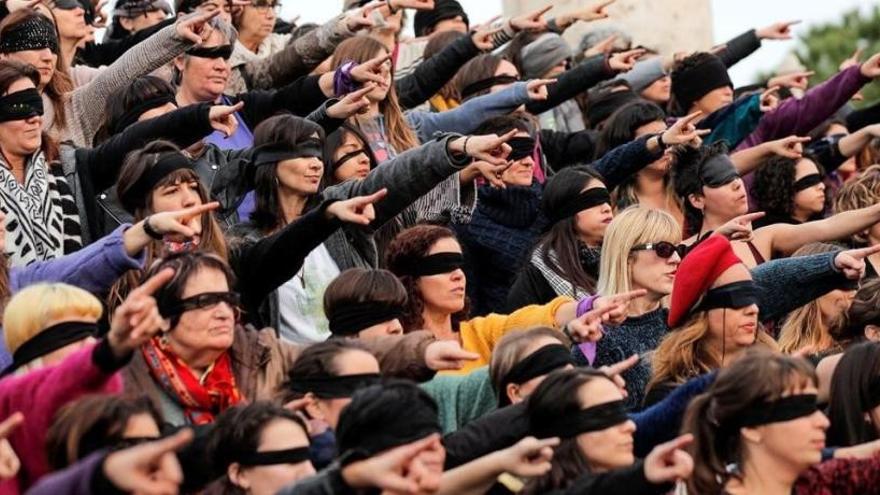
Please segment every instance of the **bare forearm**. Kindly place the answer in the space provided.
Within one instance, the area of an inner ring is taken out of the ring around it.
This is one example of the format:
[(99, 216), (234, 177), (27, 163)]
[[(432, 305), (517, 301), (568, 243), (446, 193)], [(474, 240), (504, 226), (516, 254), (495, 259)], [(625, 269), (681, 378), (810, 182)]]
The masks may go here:
[(741, 175), (745, 175), (753, 171), (772, 153), (766, 145), (766, 143), (759, 145), (736, 152), (729, 156), (737, 171)]
[(493, 452), (449, 471), (443, 472), (440, 487), (436, 495), (478, 495), (486, 493), (496, 481), (497, 477), (503, 472), (502, 463), (498, 452)]
[(872, 131), (874, 126), (870, 126), (861, 129), (840, 139), (838, 143), (838, 147), (842, 155), (846, 157), (850, 157), (853, 156), (866, 146), (875, 135)]

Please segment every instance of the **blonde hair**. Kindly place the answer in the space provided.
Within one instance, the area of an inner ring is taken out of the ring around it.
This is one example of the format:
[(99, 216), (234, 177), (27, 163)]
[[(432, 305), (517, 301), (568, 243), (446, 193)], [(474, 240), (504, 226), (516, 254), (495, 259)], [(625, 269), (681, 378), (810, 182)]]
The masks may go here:
[(634, 205), (624, 210), (612, 220), (605, 233), (601, 255), (599, 275), (596, 292), (600, 295), (609, 296), (631, 291), (631, 250), (635, 245), (665, 241), (677, 244), (681, 242), (681, 228), (673, 217), (665, 211), (640, 205)]
[(8, 303), (3, 314), (3, 326), (5, 343), (10, 353), (14, 352), (26, 342), (50, 326), (61, 320), (97, 321), (101, 317), (103, 309), (99, 300), (89, 292), (73, 286), (61, 283), (31, 285), (17, 293)]
[[(653, 354), (652, 363), (652, 377), (646, 388), (646, 392), (650, 391), (656, 385), (670, 381), (677, 384), (683, 383), (690, 379), (717, 369), (723, 364), (720, 350), (713, 348), (705, 337), (709, 334), (708, 312), (702, 311), (693, 315), (680, 327), (672, 331), (665, 336)], [(756, 341), (753, 347), (766, 348), (772, 351), (778, 351), (778, 347), (775, 341), (760, 328), (757, 332)]]
[[(880, 165), (872, 165), (866, 169), (855, 179), (844, 184), (838, 191), (834, 199), (833, 209), (835, 214), (859, 209), (871, 206), (880, 202)], [(863, 244), (867, 244), (868, 240), (863, 234), (863, 232), (858, 232), (850, 236), (856, 241)]]
[[(823, 321), (818, 297), (791, 312), (787, 317), (781, 327), (778, 338), (778, 342), (781, 352), (790, 354), (809, 346), (814, 348), (812, 352), (821, 352), (830, 348), (827, 344), (828, 340), (835, 341), (833, 335), (839, 332), (844, 325), (845, 320), (841, 316), (837, 321), (827, 324)], [(838, 251), (840, 248), (832, 244), (820, 243), (812, 243), (801, 247), (791, 257), (799, 257)]]

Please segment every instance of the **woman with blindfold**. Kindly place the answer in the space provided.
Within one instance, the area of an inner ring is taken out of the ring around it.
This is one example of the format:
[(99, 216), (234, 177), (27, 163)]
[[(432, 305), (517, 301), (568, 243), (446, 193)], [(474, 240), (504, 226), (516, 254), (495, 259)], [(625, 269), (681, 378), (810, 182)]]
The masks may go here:
[[(146, 275), (168, 268), (175, 269), (175, 276), (156, 296), (161, 314), (167, 324), (163, 332), (143, 345), (125, 371), (125, 390), (147, 394), (161, 411), (167, 423), (174, 426), (210, 424), (223, 411), (242, 402), (271, 399), (304, 348), (280, 341), (272, 328), (257, 329), (241, 324), (241, 303), (238, 293), (232, 291), (234, 284), (232, 272), (223, 260), (215, 255), (196, 252), (171, 255), (154, 265)], [(438, 344), (424, 332), (409, 336), (390, 336), (366, 341), (365, 345), (375, 351), (388, 374), (419, 378), (430, 374), (426, 362)]]
[(23, 9), (7, 17), (0, 26), (0, 59), (10, 59), (34, 65), (39, 71), (39, 83), (36, 88), (46, 96), (47, 114), (42, 126), (51, 136), (59, 141), (69, 141), (80, 148), (90, 146), (103, 118), (103, 108), (107, 99), (114, 90), (126, 84), (133, 78), (153, 71), (166, 64), (183, 51), (201, 42), (210, 30), (207, 25), (211, 16), (199, 15), (182, 19), (174, 25), (164, 28), (145, 42), (135, 47), (84, 85), (75, 88), (66, 72), (64, 63), (59, 61), (60, 51), (56, 28), (43, 14), (29, 9)]
[(508, 294), (507, 307), (512, 308), (544, 303), (559, 295), (579, 297), (594, 293), (600, 259), (600, 252), (605, 231), (613, 216), (610, 191), (632, 174), (657, 161), (668, 146), (677, 145), (699, 146), (701, 132), (695, 129), (690, 119), (686, 118), (658, 134), (644, 135), (632, 141), (623, 141), (620, 145), (604, 154), (589, 167), (579, 166), (562, 170), (549, 180), (544, 189), (541, 208), (548, 221), (544, 234), (531, 255), (528, 265), (522, 270)]
[(689, 493), (728, 493), (732, 495), (756, 493), (801, 495), (831, 493), (848, 495), (874, 492), (878, 482), (878, 456), (870, 455), (863, 459), (843, 458), (822, 462), (829, 420), (817, 407), (817, 382), (815, 372), (806, 360), (760, 351), (750, 351), (723, 371), (709, 390), (691, 403), (682, 430), (694, 435), (694, 442), (690, 450), (695, 462), (693, 475), (687, 483)]
[(386, 200), (377, 203), (364, 227), (347, 226), (337, 232), (308, 254), (301, 270), (283, 284), (261, 316), (265, 322), (279, 329), (285, 339), (296, 342), (318, 342), (329, 337), (328, 323), (321, 310), (324, 290), (342, 270), (354, 267), (374, 267), (378, 265), (378, 251), (374, 234), (435, 186), (467, 166), (472, 158), (488, 159), (498, 163), (506, 163), (504, 156), (510, 136), (499, 137), (495, 135), (462, 137), (444, 136), (398, 156), (372, 171), (362, 180), (349, 180), (324, 189), (327, 175), (323, 160), (323, 132), (315, 123), (288, 115), (271, 117), (258, 127), (255, 141), (258, 146), (254, 155), (256, 207), (249, 223), (236, 227), (235, 234), (246, 238), (250, 242), (278, 231), (302, 215), (307, 214), (325, 199), (342, 199), (387, 188), (394, 191)]
[(207, 488), (204, 493), (211, 495), (274, 495), (283, 488), (315, 475), (315, 469), (309, 459), (309, 439), (307, 427), (301, 418), (291, 411), (268, 402), (256, 402), (251, 404), (238, 406), (229, 409), (218, 417), (208, 437), (205, 452), (211, 458), (215, 473), (223, 476)]
[(863, 342), (847, 349), (837, 363), (832, 374), (827, 410), (831, 425), (828, 431), (828, 444), (832, 446), (846, 447), (880, 439), (880, 342)]
[[(680, 201), (675, 193), (670, 172), (672, 155), (668, 148), (660, 158), (636, 173), (626, 178), (613, 192), (613, 204), (616, 210), (621, 211), (634, 204), (640, 204), (663, 210), (673, 216), (679, 225), (684, 226), (684, 217)], [(615, 147), (646, 135), (663, 132), (667, 129), (665, 112), (656, 104), (644, 101), (636, 101), (620, 108), (609, 117), (600, 133), (596, 149), (596, 156), (601, 156)]]
[[(841, 351), (846, 339), (841, 339), (846, 321), (846, 315), (852, 304), (860, 282), (854, 281), (849, 286), (833, 290), (822, 296), (791, 312), (779, 328), (777, 339), (782, 352), (787, 354), (802, 353), (806, 352), (810, 360), (816, 364), (825, 356)], [(839, 251), (840, 247), (830, 244), (815, 243), (807, 245), (795, 252), (792, 258)]]
[[(8, 483), (9, 493), (24, 493), (28, 487), (48, 471), (45, 444), (46, 433), (52, 423), (55, 412), (69, 402), (89, 393), (119, 393), (122, 389), (122, 378), (117, 372), (128, 364), (135, 350), (164, 326), (152, 294), (173, 275), (170, 271), (161, 271), (134, 290), (129, 297), (111, 316), (109, 333), (95, 344), (87, 343), (98, 335), (97, 321), (103, 311), (100, 302), (88, 293), (61, 285), (31, 287), (14, 297), (5, 308), (4, 325), (8, 340), (10, 335), (23, 336), (35, 331), (32, 336), (15, 349), (14, 364), (5, 370), (6, 376), (0, 383), (0, 417), (7, 417), (17, 411), (25, 411), (27, 416), (21, 428), (10, 436), (9, 441), (20, 457), (22, 467), (17, 479)], [(65, 304), (62, 294), (80, 299), (74, 304)], [(53, 356), (66, 355), (52, 364)], [(29, 369), (9, 374), (23, 366)]]
[(748, 348), (754, 346), (776, 350), (779, 346), (759, 326), (760, 321), (771, 321), (837, 288), (844, 287), (861, 277), (864, 271), (864, 258), (871, 253), (870, 249), (839, 251), (798, 258), (773, 261), (756, 269), (754, 276), (733, 252), (730, 240), (715, 234), (690, 251), (679, 266), (675, 277), (667, 322), (671, 331), (665, 336), (652, 357), (652, 378), (646, 389), (645, 405), (653, 404), (683, 382), (699, 374), (726, 366)]
[(634, 293), (622, 294), (611, 300), (606, 308), (597, 313), (586, 308), (587, 299), (575, 300), (567, 296), (557, 297), (547, 304), (524, 307), (508, 315), (495, 314), (469, 319), (466, 294), (466, 277), (463, 270), (464, 260), (461, 247), (452, 231), (444, 227), (429, 225), (420, 225), (404, 231), (393, 240), (386, 253), (387, 268), (397, 275), (410, 295), (402, 320), (405, 333), (420, 329), (428, 329), (439, 339), (458, 341), (465, 350), (477, 353), (480, 357), (462, 366), (461, 373), (466, 373), (489, 363), (492, 352), (499, 339), (509, 332), (537, 326), (545, 326), (570, 332), (577, 341), (589, 339), (607, 312), (620, 311), (625, 301), (634, 297)]
[(684, 449), (692, 439), (687, 435), (654, 448), (644, 461), (637, 460), (633, 452), (635, 424), (626, 414), (622, 391), (603, 372), (587, 369), (555, 371), (541, 383), (529, 399), (527, 406), (531, 433), (539, 438), (558, 437), (562, 440), (555, 449), (550, 472), (527, 483), (522, 493), (528, 494), (561, 493), (593, 494), (610, 493), (667, 493), (675, 481), (688, 478), (693, 468), (693, 459)]
[(118, 450), (159, 439), (161, 435), (160, 429), (164, 423), (161, 415), (149, 399), (143, 396), (132, 397), (106, 394), (95, 394), (84, 397), (65, 406), (58, 411), (53, 422), (46, 435), (46, 451), (48, 455), (49, 469), (53, 471), (61, 470), (86, 458), (95, 452), (103, 449)]
[(498, 400), (497, 405), (501, 407), (522, 402), (531, 395), (549, 373), (561, 369), (574, 367), (570, 352), (570, 340), (552, 328), (539, 327), (519, 332), (513, 332), (502, 337), (493, 351), (489, 369), (489, 375)]
[(379, 363), (364, 344), (352, 339), (332, 339), (305, 348), (288, 372), (286, 381), (279, 387), (279, 394), (286, 407), (299, 411), (307, 418), (310, 426), (309, 434), (312, 439), (311, 460), (318, 470), (326, 466), (337, 456), (334, 432), (338, 426), (340, 412), (350, 403), (355, 392), (380, 381)]
[[(746, 226), (753, 218), (736, 219), (748, 213), (748, 196), (745, 186), (727, 152), (725, 145), (721, 143), (697, 149), (685, 148), (675, 151), (674, 180), (676, 191), (685, 203), (686, 234), (696, 234), (684, 243), (693, 247), (723, 225), (733, 220)], [(733, 242), (734, 253), (749, 267), (754, 267), (774, 258), (789, 255), (806, 244), (814, 242), (828, 242), (842, 239), (869, 228), (880, 221), (880, 203), (857, 210), (849, 211), (820, 220), (796, 224), (778, 223), (758, 229), (747, 239), (738, 239)]]
[(777, 223), (798, 224), (822, 218), (826, 203), (825, 186), (823, 180), (825, 174), (816, 158), (805, 154), (801, 160), (777, 156), (766, 160), (755, 173), (754, 196), (757, 201), (756, 209), (766, 213), (765, 217), (756, 221), (754, 227), (759, 228)]

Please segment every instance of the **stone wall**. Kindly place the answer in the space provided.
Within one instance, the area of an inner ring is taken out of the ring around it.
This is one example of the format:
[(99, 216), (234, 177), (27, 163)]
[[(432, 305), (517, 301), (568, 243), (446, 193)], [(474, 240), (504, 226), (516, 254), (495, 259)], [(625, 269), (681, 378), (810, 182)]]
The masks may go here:
[[(635, 45), (642, 45), (656, 49), (665, 54), (672, 50), (705, 50), (712, 46), (713, 38), (711, 4), (710, 0), (618, 0), (607, 8), (611, 19), (586, 23), (578, 23), (566, 32), (565, 37), (573, 47), (577, 47), (583, 33), (592, 28), (611, 24), (621, 28), (632, 36)], [(548, 0), (503, 0), (504, 15), (509, 16), (539, 8), (548, 4)], [(548, 13), (548, 17), (569, 11), (579, 6), (585, 6), (596, 2), (596, 0), (552, 0), (554, 8)]]

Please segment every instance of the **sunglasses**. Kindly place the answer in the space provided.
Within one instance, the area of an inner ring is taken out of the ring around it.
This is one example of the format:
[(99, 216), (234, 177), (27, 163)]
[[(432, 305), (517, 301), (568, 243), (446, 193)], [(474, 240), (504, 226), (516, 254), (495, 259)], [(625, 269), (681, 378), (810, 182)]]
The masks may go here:
[(663, 241), (659, 241), (661, 242), (640, 244), (632, 247), (631, 251), (653, 250), (660, 258), (667, 259), (673, 256), (673, 254), (678, 254), (680, 258), (684, 258), (686, 253), (687, 247), (683, 245), (675, 245), (669, 242)]
[(220, 303), (225, 303), (233, 309), (237, 317), (241, 314), (240, 303), (240, 297), (238, 293), (232, 292), (208, 292), (180, 300), (179, 302), (170, 309), (170, 313), (174, 315), (179, 315), (191, 310), (201, 309), (205, 309), (213, 307)]

